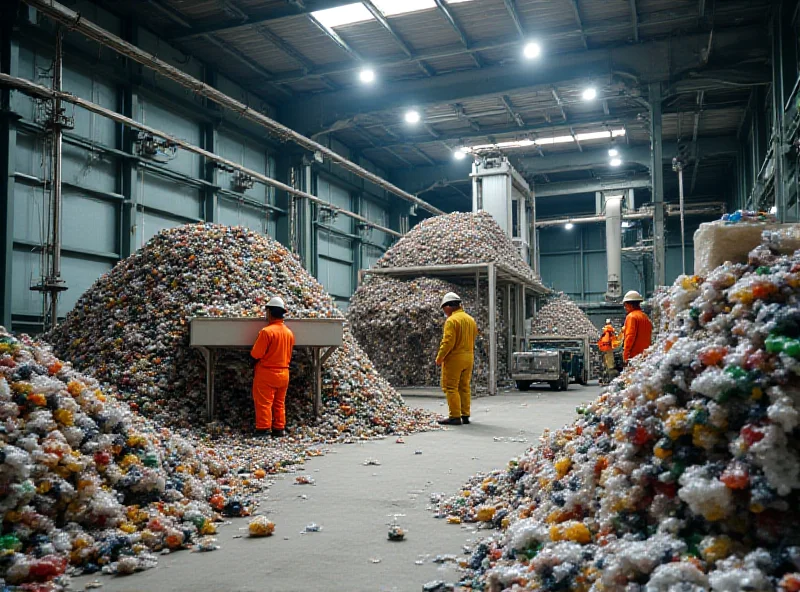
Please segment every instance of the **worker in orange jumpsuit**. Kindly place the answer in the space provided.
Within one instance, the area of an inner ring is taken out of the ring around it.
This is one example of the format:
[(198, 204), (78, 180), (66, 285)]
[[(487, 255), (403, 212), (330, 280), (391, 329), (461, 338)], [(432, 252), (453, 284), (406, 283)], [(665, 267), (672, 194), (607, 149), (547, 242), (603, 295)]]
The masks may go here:
[(447, 399), (449, 410), (449, 418), (438, 422), (443, 425), (461, 425), (470, 423), (470, 414), (471, 396), (470, 385), (474, 362), (474, 347), (477, 334), (477, 325), (474, 319), (463, 310), (460, 297), (452, 292), (446, 294), (442, 301), (442, 308), (447, 318), (444, 327), (443, 336), (435, 363), (442, 367), (441, 384)]
[(642, 296), (636, 291), (629, 291), (624, 295), (623, 304), (627, 314), (623, 331), (624, 333), (623, 360), (625, 366), (635, 357), (643, 352), (651, 345), (652, 333), (652, 323), (648, 317), (641, 309)]
[(256, 433), (263, 436), (284, 437), (286, 421), (285, 414), (285, 401), (289, 380), (289, 367), (295, 340), (293, 333), (283, 322), (286, 309), (284, 301), (278, 297), (274, 297), (267, 304), (267, 317), (268, 325), (260, 330), (258, 337), (251, 351), (251, 356), (257, 360), (252, 388), (256, 417)]
[[(598, 350), (603, 353), (603, 361), (605, 368), (604, 375), (613, 370), (615, 365), (614, 358), (614, 341), (616, 337), (616, 333), (610, 319), (606, 319), (606, 325), (604, 326), (602, 334), (598, 342)], [(603, 383), (603, 379), (601, 376), (601, 383)]]

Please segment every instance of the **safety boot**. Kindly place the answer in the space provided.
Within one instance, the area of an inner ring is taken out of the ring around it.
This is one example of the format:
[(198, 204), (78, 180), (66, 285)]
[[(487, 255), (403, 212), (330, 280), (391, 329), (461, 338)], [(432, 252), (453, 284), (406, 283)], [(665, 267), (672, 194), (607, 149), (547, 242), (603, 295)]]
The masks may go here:
[(462, 424), (466, 425), (470, 424), (470, 416), (462, 416), (461, 419)]
[(283, 429), (272, 429), (271, 434), (273, 438), (282, 438), (286, 436), (286, 431)]
[(449, 419), (438, 420), (439, 425), (462, 425), (462, 419), (460, 418), (447, 418)]

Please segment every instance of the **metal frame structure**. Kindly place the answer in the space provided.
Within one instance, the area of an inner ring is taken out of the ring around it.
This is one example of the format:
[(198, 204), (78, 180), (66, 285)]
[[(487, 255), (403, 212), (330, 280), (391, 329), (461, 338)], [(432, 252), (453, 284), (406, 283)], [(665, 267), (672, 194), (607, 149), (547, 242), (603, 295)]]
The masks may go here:
[[(190, 319), (190, 346), (198, 349), (204, 357), (206, 372), (206, 412), (208, 421), (213, 421), (216, 412), (215, 379), (215, 370), (219, 349), (250, 349), (265, 322), (264, 318), (240, 317), (233, 318), (217, 317), (195, 317)], [(343, 319), (287, 319), (286, 324), (295, 334), (295, 347), (312, 349), (312, 371), (314, 375), (312, 397), (313, 410), (315, 417), (320, 417), (322, 401), (321, 390), (322, 381), (321, 376), (322, 366), (337, 348), (343, 345)]]
[[(538, 296), (551, 292), (536, 280), (529, 278), (502, 264), (490, 262), (488, 263), (384, 268), (375, 268), (359, 271), (359, 284), (366, 275), (379, 275), (398, 278), (431, 277), (445, 278), (465, 284), (474, 281), (476, 288), (476, 300), (480, 302), (480, 281), (485, 277), (487, 281), (488, 301), (489, 364), (488, 391), (491, 396), (497, 395), (497, 366), (498, 362), (496, 321), (497, 317), (497, 291), (499, 286), (505, 286), (507, 293), (506, 309), (509, 368), (512, 360), (512, 354), (518, 340), (524, 338), (526, 310), (525, 301), (529, 291)], [(511, 295), (512, 289), (516, 292), (515, 300), (517, 304), (512, 312), (511, 305)]]

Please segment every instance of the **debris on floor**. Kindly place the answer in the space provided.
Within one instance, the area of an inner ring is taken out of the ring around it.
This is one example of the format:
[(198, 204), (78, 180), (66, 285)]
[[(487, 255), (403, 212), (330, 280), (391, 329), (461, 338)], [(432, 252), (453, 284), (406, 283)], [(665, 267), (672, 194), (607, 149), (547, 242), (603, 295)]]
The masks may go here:
[(272, 535), (275, 529), (275, 524), (264, 516), (257, 516), (251, 520), (248, 526), (248, 532), (251, 537), (264, 537)]
[(782, 257), (762, 246), (751, 252), (748, 264), (724, 264), (704, 278), (682, 276), (658, 301), (666, 328), (653, 347), (637, 359), (595, 402), (579, 409), (579, 418), (571, 425), (542, 435), (540, 443), (502, 469), (473, 477), (459, 494), (439, 502), (436, 515), (471, 522), (490, 517), (495, 534), (475, 546), (463, 586), (487, 590), (715, 590), (796, 590), (800, 577), (800, 449), (796, 432), (800, 422), (800, 252)]

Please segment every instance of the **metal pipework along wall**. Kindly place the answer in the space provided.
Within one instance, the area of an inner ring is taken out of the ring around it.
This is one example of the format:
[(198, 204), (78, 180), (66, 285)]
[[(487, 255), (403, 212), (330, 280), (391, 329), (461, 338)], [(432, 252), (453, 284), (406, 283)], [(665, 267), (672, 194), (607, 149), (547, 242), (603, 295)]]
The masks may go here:
[[(72, 95), (113, 114), (124, 113), (140, 125), (161, 130), (208, 152), (179, 150), (160, 164), (137, 153), (137, 132), (85, 108), (68, 106), (67, 114), (75, 117), (75, 129), (65, 133), (63, 163), (63, 273), (70, 289), (61, 296), (60, 315), (70, 311), (75, 301), (101, 274), (142, 245), (160, 230), (189, 222), (208, 221), (244, 226), (277, 238), (279, 218), (285, 215), (285, 195), (261, 183), (237, 193), (232, 186), (236, 172), (212, 166), (212, 155), (271, 180), (278, 173), (270, 141), (245, 124), (241, 128), (221, 116), (215, 121), (209, 117), (209, 109), (170, 82), (154, 78), (146, 89), (132, 73), (111, 74), (100, 64), (91, 67), (75, 47), (75, 40), (68, 35), (64, 63), (64, 89)], [(40, 103), (2, 86), (3, 95), (10, 95), (10, 111), (3, 121), (15, 121), (13, 133), (4, 125), (1, 140), (10, 168), (8, 202), (3, 211), (11, 215), (7, 237), (10, 280), (2, 284), (3, 306), (1, 324), (36, 334), (41, 328), (41, 297), (28, 289), (40, 276), (39, 262), (41, 247), (46, 239), (40, 229), (48, 174), (47, 159), (43, 159), (43, 111)], [(12, 68), (4, 66), (2, 72), (49, 86), (44, 74), (52, 62), (52, 48), (32, 34), (13, 39)], [(212, 80), (228, 92), (246, 92), (192, 61), (184, 65), (194, 74)], [(363, 221), (387, 230), (372, 230), (390, 242), (397, 233), (384, 224), (388, 217), (372, 211)], [(380, 211), (382, 195), (373, 198)], [(105, 13), (104, 24), (114, 19)]]
[(433, 214), (443, 214), (444, 212), (354, 163), (333, 150), (306, 137), (285, 126), (238, 100), (205, 83), (199, 78), (192, 75), (125, 40), (85, 18), (79, 14), (53, 0), (22, 0), (27, 4), (56, 22), (60, 23), (166, 77), (197, 94), (238, 114), (242, 117), (266, 129), (278, 137), (293, 142), (311, 152), (321, 154), (344, 169), (374, 183), (399, 197), (408, 201)]

